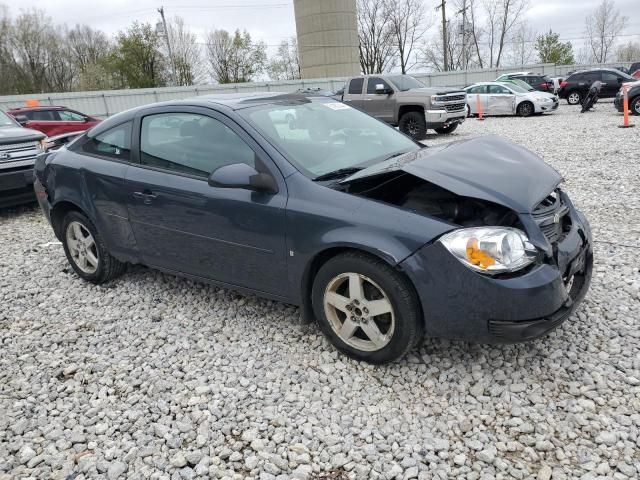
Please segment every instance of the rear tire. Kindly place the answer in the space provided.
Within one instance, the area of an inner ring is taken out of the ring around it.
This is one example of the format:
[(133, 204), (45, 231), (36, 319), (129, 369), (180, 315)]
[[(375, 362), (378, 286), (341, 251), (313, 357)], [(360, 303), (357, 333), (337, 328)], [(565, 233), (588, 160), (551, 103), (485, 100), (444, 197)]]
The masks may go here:
[(525, 101), (525, 102), (520, 103), (517, 108), (517, 114), (522, 117), (528, 117), (534, 114), (535, 113), (535, 109), (534, 105), (530, 102), (529, 101)]
[(571, 91), (567, 96), (567, 103), (570, 105), (578, 105), (582, 103), (583, 98), (581, 93), (577, 91)]
[(312, 301), (314, 313), (323, 332), (338, 350), (355, 359), (377, 364), (387, 363), (401, 358), (421, 340), (423, 328), (421, 312), (416, 294), (408, 279), (380, 259), (360, 252), (348, 252), (336, 256), (325, 263), (318, 272), (313, 282)]
[(70, 211), (64, 218), (62, 225), (62, 243), (67, 258), (74, 271), (83, 279), (95, 284), (100, 284), (113, 279), (122, 274), (126, 270), (126, 265), (110, 255), (99, 233), (91, 221), (82, 213), (75, 211)]
[(426, 132), (427, 130), (425, 117), (423, 112), (411, 111), (402, 115), (399, 122), (399, 130), (403, 133), (411, 137), (416, 140), (422, 140), (426, 138)]
[(438, 128), (434, 130), (439, 134), (444, 135), (449, 134), (455, 131), (457, 128), (459, 124), (457, 123), (453, 123), (446, 127)]

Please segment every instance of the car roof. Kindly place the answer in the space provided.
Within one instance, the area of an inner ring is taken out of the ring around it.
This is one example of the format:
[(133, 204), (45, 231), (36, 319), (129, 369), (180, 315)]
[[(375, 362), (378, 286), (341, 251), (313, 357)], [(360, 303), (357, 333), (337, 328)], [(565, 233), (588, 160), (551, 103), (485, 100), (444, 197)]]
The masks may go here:
[(29, 107), (26, 106), (22, 107), (14, 107), (9, 110), (12, 111), (24, 111), (45, 110), (58, 110), (65, 109), (70, 110), (69, 108), (64, 106), (48, 105), (39, 105), (41, 106)]

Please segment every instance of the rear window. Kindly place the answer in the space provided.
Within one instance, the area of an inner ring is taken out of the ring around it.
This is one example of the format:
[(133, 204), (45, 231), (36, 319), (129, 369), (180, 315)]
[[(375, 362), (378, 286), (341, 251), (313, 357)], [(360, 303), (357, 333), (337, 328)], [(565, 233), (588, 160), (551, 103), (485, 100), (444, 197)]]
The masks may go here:
[(130, 156), (132, 129), (132, 122), (129, 121), (108, 130), (94, 137), (88, 139), (82, 146), (82, 150), (88, 154), (128, 161), (130, 160)]
[(351, 94), (361, 94), (363, 89), (364, 79), (362, 78), (358, 78), (356, 79), (352, 79), (350, 83), (348, 93)]

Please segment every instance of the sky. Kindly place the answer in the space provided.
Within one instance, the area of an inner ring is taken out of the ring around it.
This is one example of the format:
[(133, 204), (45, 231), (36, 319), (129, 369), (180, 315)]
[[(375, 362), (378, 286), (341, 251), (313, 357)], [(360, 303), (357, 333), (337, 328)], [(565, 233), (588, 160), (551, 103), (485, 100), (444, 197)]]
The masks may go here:
[[(272, 52), (281, 41), (295, 35), (295, 23), (293, 7), (293, 0), (79, 0), (0, 0), (0, 4), (8, 5), (11, 15), (17, 15), (21, 9), (37, 8), (46, 11), (56, 23), (83, 23), (112, 34), (124, 29), (135, 20), (155, 24), (159, 19), (157, 8), (162, 5), (168, 18), (177, 15), (184, 18), (185, 22), (198, 36), (200, 41), (204, 41), (207, 32), (220, 28), (232, 31), (238, 28), (247, 30), (254, 39), (264, 41)], [(585, 17), (598, 6), (601, 0), (532, 0), (527, 16), (528, 23), (535, 30), (541, 32), (551, 29), (560, 34), (562, 40), (573, 40), (575, 52), (583, 45)], [(640, 40), (640, 19), (637, 14), (640, 7), (640, 0), (616, 0), (617, 8), (630, 19), (623, 40)], [(427, 6), (438, 4), (435, 0), (425, 0)], [(454, 16), (451, 8), (449, 17)], [(437, 12), (433, 12), (435, 21)]]

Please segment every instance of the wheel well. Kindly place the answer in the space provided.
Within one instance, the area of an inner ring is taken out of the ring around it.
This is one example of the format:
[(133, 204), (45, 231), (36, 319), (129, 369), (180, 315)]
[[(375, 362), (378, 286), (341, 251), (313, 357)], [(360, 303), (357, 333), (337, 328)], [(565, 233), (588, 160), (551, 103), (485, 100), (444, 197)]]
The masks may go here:
[[(323, 265), (332, 258), (340, 254), (348, 252), (355, 252), (370, 256), (384, 262), (389, 263), (386, 259), (369, 251), (361, 249), (349, 247), (332, 247), (319, 253), (313, 258), (303, 274), (302, 285), (302, 316), (309, 321), (314, 320), (314, 315), (311, 301), (313, 285), (314, 280), (318, 272)], [(406, 275), (402, 270), (398, 269), (402, 275)], [(409, 284), (413, 287), (413, 283), (409, 280)]]
[(62, 234), (61, 230), (62, 226), (62, 222), (67, 213), (71, 211), (76, 211), (84, 214), (81, 208), (74, 204), (70, 202), (66, 201), (62, 201), (55, 205), (50, 214), (51, 222), (55, 234), (58, 239), (61, 240)]
[(419, 105), (402, 105), (399, 110), (398, 115), (398, 122), (402, 116), (406, 113), (411, 112), (416, 112), (424, 114), (424, 107)]
[(534, 106), (533, 102), (532, 102), (528, 100), (523, 100), (525, 101), (520, 102), (517, 107), (519, 109), (522, 105), (527, 104)]

